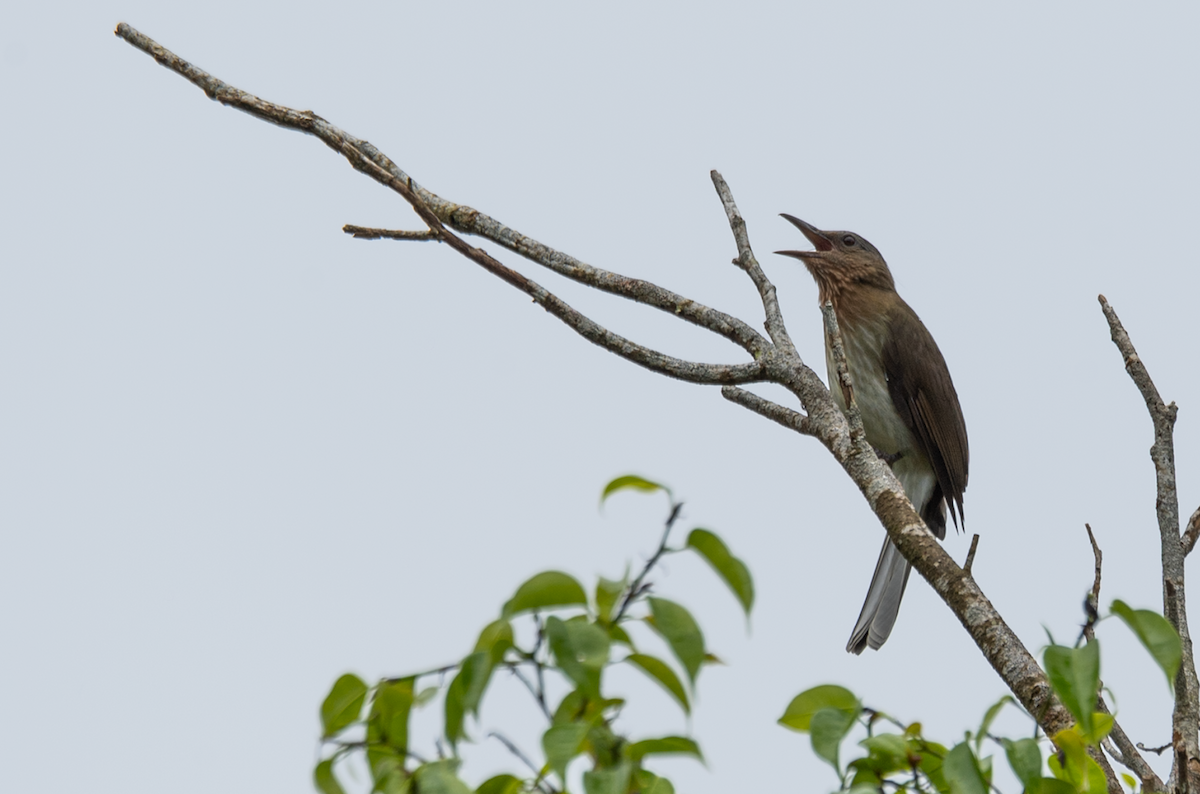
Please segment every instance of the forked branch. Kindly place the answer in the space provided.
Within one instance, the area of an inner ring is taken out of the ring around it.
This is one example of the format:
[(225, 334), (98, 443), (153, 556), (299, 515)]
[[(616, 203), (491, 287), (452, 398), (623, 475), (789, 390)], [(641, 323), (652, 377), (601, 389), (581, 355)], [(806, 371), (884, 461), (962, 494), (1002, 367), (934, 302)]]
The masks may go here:
[(1192, 522), (1181, 538), (1174, 458), (1173, 433), (1177, 412), (1176, 404), (1164, 402), (1117, 315), (1104, 296), (1097, 297), (1110, 328), (1112, 340), (1122, 356), (1126, 370), (1142, 395), (1153, 424), (1154, 442), (1150, 451), (1156, 474), (1157, 497), (1156, 506), (1160, 538), (1164, 615), (1176, 629), (1182, 642), (1182, 658), (1175, 682), (1175, 702), (1173, 716), (1173, 739), (1175, 762), (1168, 785), (1176, 790), (1200, 792), (1200, 694), (1186, 612), (1184, 565), (1185, 556), (1194, 542)]
[[(528, 295), (587, 340), (656, 372), (697, 383), (726, 385), (722, 393), (729, 400), (802, 433), (818, 438), (855, 482), (895, 544), (956, 615), (993, 668), (1027, 711), (1035, 715), (1049, 736), (1073, 724), (1070, 714), (1054, 697), (1043, 671), (975, 583), (949, 556), (917, 515), (891, 470), (866, 443), (860, 421), (851, 407), (849, 424), (818, 375), (801, 360), (787, 332), (774, 289), (753, 255), (744, 221), (723, 178), (713, 171), (713, 182), (727, 215), (738, 251), (735, 263), (748, 274), (762, 300), (768, 339), (744, 321), (646, 281), (594, 267), (544, 245), (471, 208), (447, 201), (422, 187), (371, 144), (346, 133), (310, 111), (298, 111), (266, 101), (227, 84), (188, 63), (123, 23), (116, 34), (204, 90), (210, 98), (278, 125), (312, 134), (344, 157), (359, 171), (401, 195), (426, 223), (429, 231), (397, 236), (403, 239), (439, 240)], [(539, 265), (588, 286), (657, 308), (730, 340), (751, 355), (752, 361), (738, 364), (705, 364), (674, 358), (614, 334), (578, 312), (533, 281), (464, 241), (458, 234), (481, 236)], [(766, 381), (783, 386), (798, 399), (803, 412), (776, 404), (734, 386)], [(836, 317), (826, 310), (827, 332), (837, 338)], [(840, 383), (849, 387), (847, 371)], [(839, 374), (846, 369), (843, 354)], [(852, 391), (846, 402), (853, 407)]]

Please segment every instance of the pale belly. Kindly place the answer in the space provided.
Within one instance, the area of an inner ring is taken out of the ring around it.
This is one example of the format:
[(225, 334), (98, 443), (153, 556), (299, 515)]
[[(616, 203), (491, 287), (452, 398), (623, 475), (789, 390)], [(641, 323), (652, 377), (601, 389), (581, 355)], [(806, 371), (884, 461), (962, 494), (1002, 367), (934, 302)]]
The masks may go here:
[[(867, 440), (877, 451), (889, 455), (900, 453), (901, 457), (891, 466), (917, 511), (921, 512), (933, 493), (936, 479), (929, 461), (920, 450), (912, 433), (896, 413), (882, 365), (881, 354), (886, 326), (882, 324), (851, 327), (841, 329), (856, 402), (862, 417)], [(827, 342), (826, 347), (827, 371), (833, 399), (842, 410), (846, 410), (842, 390), (837, 384), (836, 365)]]

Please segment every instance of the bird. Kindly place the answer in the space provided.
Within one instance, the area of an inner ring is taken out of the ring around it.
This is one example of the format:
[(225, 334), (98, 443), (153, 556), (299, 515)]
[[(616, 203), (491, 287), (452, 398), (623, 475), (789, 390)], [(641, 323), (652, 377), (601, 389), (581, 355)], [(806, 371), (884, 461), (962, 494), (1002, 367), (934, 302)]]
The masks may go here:
[[(960, 402), (943, 355), (924, 323), (896, 291), (894, 279), (881, 253), (861, 235), (846, 231), (824, 231), (786, 213), (781, 216), (801, 231), (816, 250), (775, 252), (802, 261), (818, 285), (820, 305), (831, 302), (837, 317), (847, 364), (867, 441), (892, 468), (917, 512), (939, 540), (945, 539), (947, 511), (958, 530), (963, 519), (963, 496), (968, 482), (969, 456), (967, 433)], [(861, 612), (845, 649), (859, 655), (867, 646), (877, 651), (891, 634), (912, 566), (886, 536)], [(836, 366), (827, 334), (826, 359), (830, 384), (837, 380)], [(845, 413), (847, 401), (842, 389), (834, 388), (831, 396)]]

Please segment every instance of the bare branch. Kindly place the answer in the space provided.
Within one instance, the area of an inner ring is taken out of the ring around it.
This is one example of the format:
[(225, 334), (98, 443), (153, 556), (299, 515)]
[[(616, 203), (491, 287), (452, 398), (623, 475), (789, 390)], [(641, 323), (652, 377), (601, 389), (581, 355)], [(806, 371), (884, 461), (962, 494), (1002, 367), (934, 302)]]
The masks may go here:
[(440, 237), (432, 231), (419, 231), (393, 230), (363, 227), (348, 224), (343, 226), (344, 232), (358, 239), (372, 240), (377, 239), (390, 239), (420, 241), (440, 241)]
[(733, 233), (739, 254), (733, 262), (747, 272), (760, 294), (763, 303), (765, 315), (765, 326), (772, 341), (779, 348), (799, 360), (799, 356), (787, 331), (777, 298), (776, 289), (766, 276), (753, 253), (749, 240), (745, 221), (737, 207), (728, 185), (718, 171), (712, 170), (710, 175), (724, 208)]
[(533, 300), (584, 338), (605, 349), (655, 372), (690, 382), (704, 384), (735, 384), (765, 381), (764, 366), (762, 360), (738, 365), (721, 365), (692, 362), (672, 357), (633, 342), (606, 329), (580, 313), (532, 280), (504, 265), (481, 249), (471, 246), (444, 226), (439, 218), (425, 205), (408, 184), (382, 172), (380, 168), (347, 145), (344, 153), (355, 167), (369, 173), (401, 194), (441, 240), (461, 254), (511, 285), (531, 296)]
[(1196, 544), (1198, 538), (1200, 538), (1200, 506), (1191, 516), (1181, 540), (1182, 549), (1185, 556), (1191, 553)]
[(973, 535), (969, 550), (963, 566), (963, 572), (969, 576), (972, 575), (972, 569), (980, 537), (978, 533)]
[[(774, 345), (743, 321), (646, 282), (594, 268), (516, 232), (474, 209), (449, 202), (422, 188), (372, 144), (347, 134), (310, 111), (297, 111), (265, 101), (226, 84), (182, 60), (124, 23), (116, 34), (203, 89), (210, 98), (270, 122), (314, 135), (350, 161), (353, 167), (405, 197), (439, 239), (522, 291), (588, 340), (656, 372), (694, 382), (733, 385), (767, 380), (784, 386), (799, 398), (810, 432), (822, 442), (857, 485), (897, 547), (953, 611), (990, 664), (1027, 711), (1038, 716), (1039, 723), (1049, 736), (1073, 723), (1070, 713), (1055, 699), (1043, 671), (968, 574), (956, 565), (912, 508), (893, 472), (867, 444), (852, 392), (848, 390), (849, 423), (818, 376), (799, 359), (781, 323), (775, 323), (774, 291), (751, 256), (742, 256), (750, 247), (732, 201), (725, 205), (735, 237), (739, 242), (739, 264), (748, 270), (762, 296)], [(635, 344), (600, 327), (533, 282), (452, 234), (450, 229), (487, 238), (532, 261), (589, 286), (667, 311), (737, 343), (754, 357), (754, 362), (736, 365), (712, 365), (681, 361)], [(840, 337), (831, 308), (826, 306), (826, 324), (840, 351)], [(842, 353), (840, 388), (850, 386)], [(724, 180), (713, 180), (720, 194)]]
[(355, 163), (347, 151), (348, 147), (401, 183), (410, 183), (414, 194), (444, 223), (460, 232), (484, 237), (530, 260), (564, 276), (604, 291), (660, 309), (731, 340), (755, 356), (762, 354), (770, 343), (743, 321), (645, 281), (595, 268), (526, 236), (467, 206), (449, 202), (423, 188), (372, 145), (339, 129), (311, 111), (299, 111), (264, 100), (227, 84), (179, 57), (124, 22), (115, 29), (116, 35), (154, 58), (160, 64), (184, 77), (204, 91), (209, 98), (277, 125), (311, 134), (352, 161), (355, 167), (394, 189), (395, 185)]
[(1186, 613), (1184, 563), (1186, 538), (1181, 543), (1172, 431), (1178, 410), (1174, 403), (1165, 404), (1115, 312), (1101, 294), (1098, 299), (1110, 327), (1112, 339), (1123, 358), (1126, 370), (1142, 395), (1153, 423), (1154, 441), (1150, 453), (1155, 468), (1157, 488), (1157, 513), (1160, 535), (1164, 615), (1176, 629), (1182, 642), (1182, 661), (1175, 682), (1175, 702), (1173, 716), (1173, 737), (1181, 744), (1176, 753), (1177, 763), (1171, 775), (1181, 782), (1186, 778), (1188, 791), (1200, 791), (1200, 683), (1197, 678)]
[(830, 341), (830, 349), (836, 365), (836, 374), (846, 408), (846, 413), (849, 424), (851, 441), (856, 445), (865, 440), (865, 431), (856, 398), (835, 310), (831, 302), (826, 302), (822, 307), (826, 331)]
[(724, 386), (722, 390), (722, 396), (728, 400), (747, 408), (787, 428), (804, 435), (815, 435), (810, 425), (808, 418), (801, 413), (761, 397), (753, 393), (734, 386)]
[[(1163, 782), (1137, 750), (1142, 749), (1148, 749), (1139, 744), (1135, 746), (1119, 724), (1114, 719), (1114, 725), (1108, 737), (1120, 753), (1113, 753), (1113, 748), (1109, 746), (1104, 747), (1116, 762), (1128, 769), (1141, 781), (1143, 792), (1160, 792), (1164, 790)], [(1099, 702), (1100, 711), (1112, 715), (1102, 697)]]
[[(1142, 782), (1143, 790), (1149, 792), (1162, 791), (1162, 782), (1134, 747), (1115, 718), (1109, 737), (1103, 745), (1106, 752), (1119, 764), (1133, 772)], [(1094, 640), (1094, 626), (1099, 617), (1098, 609), (1101, 580), (1103, 555), (1089, 523), (1084, 525), (1093, 551), (1094, 565), (1094, 576), (1092, 588), (1088, 595), (1086, 603), (1087, 618), (1082, 632), (1088, 643)], [(1106, 714), (1112, 714), (1102, 694), (1097, 696), (1097, 710)], [(1099, 689), (1104, 690), (1102, 681)]]
[(1172, 744), (1166, 744), (1159, 747), (1146, 747), (1143, 743), (1139, 742), (1136, 746), (1139, 750), (1156, 753), (1156, 755), (1160, 755), (1165, 751), (1171, 748)]

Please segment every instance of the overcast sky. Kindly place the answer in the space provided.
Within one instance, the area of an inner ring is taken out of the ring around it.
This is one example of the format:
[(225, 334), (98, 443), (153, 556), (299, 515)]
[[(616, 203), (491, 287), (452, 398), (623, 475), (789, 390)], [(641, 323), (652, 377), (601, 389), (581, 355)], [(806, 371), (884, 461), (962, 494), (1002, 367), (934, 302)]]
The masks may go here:
[[(769, 253), (806, 244), (778, 212), (868, 237), (886, 256), (901, 292), (939, 340), (961, 397), (973, 451), (966, 534), (945, 541), (958, 561), (979, 532), (978, 583), (1031, 649), (1074, 634), (1093, 569), (1083, 522), (1090, 522), (1105, 553), (1103, 598), (1161, 610), (1150, 421), (1111, 341), (1095, 297), (1102, 291), (1118, 311), (1165, 398), (1178, 401), (1177, 458), (1183, 516), (1200, 505), (1200, 370), (1197, 365), (1197, 8), (1180, 4), (1043, 3), (953, 4), (470, 3), (15, 3), (0, 42), (0, 170), (0, 476), (3, 486), (0, 568), (0, 764), (10, 791), (307, 792), (319, 733), (317, 706), (338, 674), (403, 674), (458, 659), (523, 578), (545, 568), (613, 577), (653, 549), (666, 506), (662, 498), (625, 494), (596, 510), (602, 484), (631, 470), (670, 484), (687, 503), (683, 528), (712, 527), (749, 563), (759, 590), (751, 630), (702, 562), (673, 557), (655, 589), (693, 608), (724, 667), (705, 669), (690, 726), (664, 695), (625, 670), (611, 684), (634, 699), (625, 726), (635, 737), (691, 731), (710, 761), (660, 763), (681, 791), (828, 790), (835, 780), (800, 737), (773, 724), (794, 693), (822, 682), (844, 683), (867, 701), (952, 742), (1006, 691), (948, 609), (915, 577), (889, 643), (858, 658), (843, 652), (873, 568), (883, 530), (825, 449), (724, 401), (717, 390), (666, 380), (589, 345), (511, 288), (439, 245), (349, 240), (343, 223), (418, 228), (401, 199), (358, 174), (316, 140), (222, 107), (111, 34), (121, 20), (234, 86), (321, 116), (378, 146), (426, 187), (595, 265), (651, 280), (759, 324), (762, 312), (749, 280), (729, 263), (736, 252), (708, 171), (727, 177), (805, 359), (824, 372), (817, 290), (801, 264)], [(502, 257), (614, 330), (681, 356), (742, 362), (739, 348), (657, 312), (583, 290), (504, 253)], [(1131, 738), (1154, 746), (1170, 740), (1166, 683), (1122, 625), (1102, 624), (1103, 672)], [(516, 684), (498, 683), (476, 734), (501, 726), (535, 749), (538, 721)], [(469, 781), (518, 764), (493, 742), (465, 748)], [(434, 709), (416, 726), (427, 751), (439, 725)], [(1029, 730), (1014, 713), (1001, 730)]]

